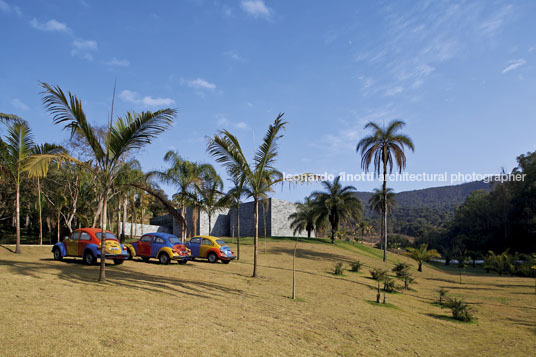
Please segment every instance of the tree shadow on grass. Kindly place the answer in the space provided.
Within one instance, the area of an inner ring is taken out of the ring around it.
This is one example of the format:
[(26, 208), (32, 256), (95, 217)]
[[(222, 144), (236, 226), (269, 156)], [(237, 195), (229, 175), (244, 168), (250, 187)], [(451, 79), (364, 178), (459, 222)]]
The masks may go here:
[[(231, 295), (245, 296), (249, 295), (242, 290), (228, 287), (223, 285), (174, 277), (149, 274), (130, 269), (123, 265), (118, 266), (107, 265), (106, 272), (107, 282), (101, 286), (115, 286), (171, 295), (187, 295), (195, 297), (210, 299), (219, 296), (227, 298)], [(43, 274), (57, 277), (62, 280), (68, 281), (76, 284), (91, 285), (97, 285), (99, 266), (89, 266), (82, 264), (81, 260), (73, 259), (74, 264), (70, 264), (71, 260), (67, 262), (49, 262), (45, 261), (37, 262), (27, 262), (0, 260), (0, 266), (4, 266), (13, 273), (38, 278)]]
[[(326, 261), (340, 262), (349, 263), (354, 261), (354, 260), (345, 256), (337, 254), (311, 250), (310, 249), (296, 248), (296, 258), (314, 259)], [(273, 247), (268, 249), (268, 252), (272, 254), (277, 254), (281, 255), (284, 254), (288, 255), (293, 256), (294, 252), (293, 248)]]
[(471, 322), (466, 322), (454, 319), (453, 317), (446, 315), (431, 313), (427, 313), (424, 315), (440, 320), (452, 322), (462, 324), (476, 324), (476, 320), (470, 321)]
[(10, 252), (11, 253), (15, 253), (15, 250), (12, 249), (4, 245), (0, 244), (0, 248), (1, 247)]

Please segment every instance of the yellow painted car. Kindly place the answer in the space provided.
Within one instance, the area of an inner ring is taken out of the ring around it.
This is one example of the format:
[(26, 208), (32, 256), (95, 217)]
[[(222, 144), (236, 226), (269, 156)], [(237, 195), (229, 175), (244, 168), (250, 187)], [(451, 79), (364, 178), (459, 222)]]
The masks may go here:
[(224, 264), (228, 264), (232, 260), (236, 258), (229, 246), (220, 238), (211, 236), (195, 236), (187, 243), (187, 247), (191, 250), (191, 256), (195, 258), (206, 258), (211, 263), (215, 263), (220, 259)]

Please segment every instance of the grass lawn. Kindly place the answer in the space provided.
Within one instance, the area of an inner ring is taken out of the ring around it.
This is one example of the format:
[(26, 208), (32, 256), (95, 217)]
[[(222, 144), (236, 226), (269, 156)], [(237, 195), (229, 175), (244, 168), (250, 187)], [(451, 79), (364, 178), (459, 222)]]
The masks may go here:
[[(468, 268), (464, 271), (460, 285), (457, 269), (425, 264), (422, 273), (414, 272), (418, 282), (411, 291), (387, 295), (388, 307), (375, 304), (375, 281), (369, 278), (368, 270), (374, 267), (392, 268), (394, 261), (407, 261), (416, 266), (410, 259), (392, 254), (385, 266), (377, 249), (338, 242), (335, 246), (323, 242), (298, 244), (297, 300), (291, 300), (292, 258), (294, 243), (291, 239), (267, 239), (265, 248), (261, 237), (259, 278), (252, 279), (252, 241), (245, 238), (240, 260), (227, 265), (197, 261), (182, 265), (174, 263), (166, 266), (129, 260), (120, 266), (107, 265), (107, 284), (96, 283), (99, 266), (84, 266), (80, 260), (53, 261), (49, 247), (23, 247), (23, 255), (14, 255), (9, 246), (0, 246), (0, 356), (102, 355), (163, 355), (196, 356), (222, 355), (251, 356), (307, 356), (312, 355), (373, 356), (416, 355), (477, 356), (530, 355), (536, 346), (536, 297), (533, 279), (492, 275)], [(475, 324), (452, 321), (449, 311), (434, 304), (439, 287), (445, 287), (452, 296), (461, 297), (475, 306), (477, 319)], [(365, 264), (362, 275), (349, 272), (349, 263), (358, 259)], [(344, 276), (335, 276), (331, 270), (337, 261), (345, 262)]]

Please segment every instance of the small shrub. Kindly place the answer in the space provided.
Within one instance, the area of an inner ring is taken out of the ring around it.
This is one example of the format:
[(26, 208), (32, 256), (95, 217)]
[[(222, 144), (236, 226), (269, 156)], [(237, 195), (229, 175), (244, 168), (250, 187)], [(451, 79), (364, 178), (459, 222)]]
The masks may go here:
[(396, 290), (395, 283), (394, 279), (386, 275), (384, 279), (383, 278), (384, 286), (384, 291), (387, 292), (393, 292)]
[(444, 289), (445, 288), (441, 288), (439, 289), (438, 290), (439, 298), (438, 303), (441, 305), (443, 305), (443, 303), (446, 298), (448, 290)]
[(400, 275), (398, 278), (402, 280), (404, 283), (404, 289), (407, 290), (408, 290), (411, 283), (412, 285), (415, 281), (415, 279), (412, 274), (409, 270), (404, 270)]
[(474, 320), (473, 309), (466, 302), (461, 299), (453, 298), (446, 298), (444, 306), (451, 309), (453, 318), (456, 320), (466, 322), (470, 322)]
[(341, 262), (337, 262), (335, 265), (334, 270), (334, 274), (337, 275), (343, 275), (343, 263)]
[(359, 272), (362, 265), (362, 263), (358, 260), (351, 263), (351, 271), (354, 272)]

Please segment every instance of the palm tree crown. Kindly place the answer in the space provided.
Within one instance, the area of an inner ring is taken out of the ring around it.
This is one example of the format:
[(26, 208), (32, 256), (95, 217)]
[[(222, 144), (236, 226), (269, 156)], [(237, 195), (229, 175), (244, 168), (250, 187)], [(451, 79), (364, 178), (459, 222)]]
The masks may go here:
[(409, 253), (408, 256), (417, 261), (418, 265), (418, 271), (422, 273), (422, 266), (423, 262), (429, 261), (431, 259), (435, 257), (439, 257), (441, 255), (434, 249), (428, 250), (428, 244), (422, 244), (417, 248), (409, 248), (407, 249)]

